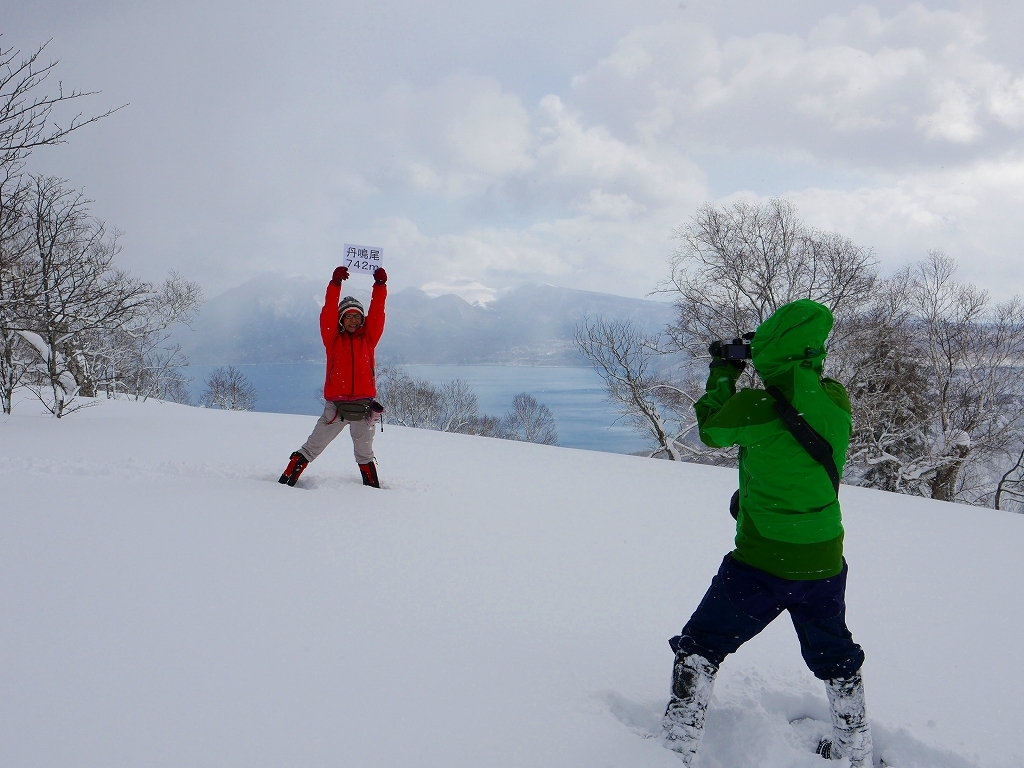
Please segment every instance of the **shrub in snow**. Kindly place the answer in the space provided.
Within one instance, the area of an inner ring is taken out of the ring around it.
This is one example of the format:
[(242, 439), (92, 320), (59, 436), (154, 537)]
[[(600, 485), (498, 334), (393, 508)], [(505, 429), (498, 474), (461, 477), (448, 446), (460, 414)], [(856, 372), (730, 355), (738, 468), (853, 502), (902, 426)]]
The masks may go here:
[(502, 418), (480, 413), (477, 396), (465, 381), (457, 379), (437, 386), (424, 379), (415, 379), (400, 369), (393, 367), (382, 367), (377, 374), (378, 398), (385, 407), (387, 419), (403, 426), (548, 444), (557, 444), (557, 434), (553, 416), (548, 408), (526, 393), (521, 393), (514, 398), (512, 410)]
[(205, 382), (205, 389), (200, 400), (201, 406), (239, 411), (249, 411), (253, 409), (257, 400), (256, 391), (242, 372), (232, 366), (217, 368), (210, 372)]

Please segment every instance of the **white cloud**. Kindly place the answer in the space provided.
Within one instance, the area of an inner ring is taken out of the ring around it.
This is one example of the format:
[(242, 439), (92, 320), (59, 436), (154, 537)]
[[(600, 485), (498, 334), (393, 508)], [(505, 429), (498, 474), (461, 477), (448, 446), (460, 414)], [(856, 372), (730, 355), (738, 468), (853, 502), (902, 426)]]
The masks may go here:
[(485, 279), (489, 276), (514, 276), (520, 279), (530, 275), (552, 276), (566, 273), (571, 269), (568, 260), (550, 245), (550, 225), (542, 222), (525, 229), (489, 227), (468, 228), (460, 232), (432, 235), (422, 232), (417, 224), (407, 219), (390, 219), (379, 223), (381, 237), (388, 240), (387, 250), (400, 258), (405, 277), (412, 282), (426, 285), (436, 283), (450, 284), (457, 279)]
[(1024, 156), (1016, 154), (993, 160), (980, 161), (968, 167), (909, 174), (890, 184), (847, 191), (812, 188), (795, 191), (788, 196), (794, 200), (807, 220), (816, 225), (845, 233), (861, 245), (873, 247), (887, 269), (922, 258), (930, 248), (941, 248), (959, 261), (962, 277), (991, 290), (998, 298), (1024, 292), (1024, 274), (1020, 267), (1024, 250), (1017, 225), (1024, 205)]
[[(406, 188), (416, 191), (415, 206), (433, 212), (441, 200), (444, 220), (411, 214), (380, 219), (366, 236), (401, 258), (395, 275), (437, 291), (467, 284), (468, 295), (476, 295), (476, 284), (501, 289), (524, 280), (540, 279), (606, 290), (610, 280), (630, 295), (645, 294), (662, 275), (672, 229), (685, 213), (707, 197), (705, 178), (698, 165), (681, 152), (662, 143), (628, 142), (615, 137), (605, 126), (587, 124), (582, 114), (566, 106), (556, 94), (545, 96), (530, 113), (521, 112), (490, 80), (462, 78), (416, 90), (409, 85), (387, 95), (391, 109), (424, 110), (404, 119), (404, 128), (391, 134), (391, 151)], [(470, 121), (481, 148), (463, 148), (465, 128), (451, 128), (480, 104), (500, 103), (509, 108), (490, 115), (485, 109)], [(460, 223), (450, 211), (459, 202), (471, 209), (488, 206), (497, 211), (489, 222), (486, 213)], [(440, 99), (454, 105), (442, 118), (428, 115), (428, 105)], [(497, 155), (492, 158), (489, 137), (498, 136)]]
[[(530, 279), (642, 296), (664, 276), (673, 231), (703, 200), (747, 190), (760, 195), (789, 193), (813, 223), (841, 230), (895, 262), (940, 246), (961, 259), (983, 285), (1017, 286), (1024, 117), (1024, 56), (1009, 41), (1024, 12), (983, 0), (953, 11), (936, 8), (938, 1), (822, 4), (799, 0), (787, 4), (687, 2), (686, 9), (649, 0), (548, 5), (499, 21), (487, 4), (389, 5), (313, 2), (300, 9), (273, 1), (245, 18), (216, 3), (141, 4), (130, 13), (104, 0), (107, 11), (87, 23), (25, 7), (39, 30), (55, 27), (52, 51), (72, 85), (105, 91), (89, 104), (133, 105), (39, 157), (33, 169), (56, 173), (86, 187), (96, 213), (127, 232), (122, 263), (152, 280), (171, 267), (206, 283), (210, 294), (263, 269), (329, 274), (343, 242), (371, 242), (386, 247), (394, 286), (427, 285), (484, 293)], [(4, 38), (27, 48), (37, 37), (14, 28)]]
[(574, 202), (573, 208), (595, 219), (603, 219), (626, 220), (647, 212), (647, 208), (633, 200), (628, 194), (610, 194), (598, 189), (591, 189), (586, 199)]
[(361, 174), (339, 171), (334, 177), (333, 182), (335, 189), (341, 194), (348, 198), (367, 198), (381, 191), (369, 183)]
[(383, 242), (388, 255), (388, 269), (405, 284), (427, 286), (453, 286), (460, 280), (468, 284), (476, 282), (499, 291), (526, 281), (538, 280), (585, 289), (639, 296), (647, 294), (664, 275), (667, 257), (672, 248), (670, 239), (672, 228), (681, 222), (675, 214), (661, 212), (641, 223), (594, 219), (587, 214), (537, 221), (524, 228), (502, 227), (471, 227), (458, 232), (433, 235), (425, 233), (412, 221), (405, 219), (378, 222), (375, 242)]
[[(706, 150), (754, 152), (771, 159), (784, 174), (788, 157), (803, 156), (827, 178), (830, 163), (860, 170), (860, 185), (836, 187), (814, 182), (789, 187), (789, 193), (812, 223), (838, 230), (875, 249), (889, 265), (918, 257), (937, 246), (974, 263), (972, 274), (986, 278), (982, 265), (1015, 257), (1015, 238), (1006, 227), (1024, 193), (1015, 126), (1024, 116), (1022, 77), (985, 56), (979, 22), (966, 14), (912, 7), (886, 18), (870, 6), (824, 19), (803, 35), (770, 33), (723, 37), (701, 25), (681, 24), (639, 28), (626, 35), (603, 60), (575, 78), (566, 94), (549, 94), (530, 110), (493, 80), (460, 76), (417, 90), (408, 85), (388, 97), (410, 111), (394, 146), (410, 185), (422, 193), (527, 211), (511, 221), (471, 221), (445, 226), (407, 215), (395, 248), (406, 255), (410, 279), (433, 287), (486, 285), (500, 289), (521, 279), (538, 279), (641, 295), (664, 276), (672, 229), (710, 195), (705, 170), (717, 161)], [(1015, 275), (1002, 286), (1019, 284)]]
[(653, 138), (693, 150), (769, 148), (806, 150), (827, 158), (849, 158), (878, 167), (928, 161), (937, 153), (957, 152), (969, 144), (977, 157), (993, 147), (983, 141), (1024, 122), (1024, 80), (985, 55), (981, 24), (969, 14), (928, 10), (915, 5), (884, 19), (875, 8), (861, 6), (848, 15), (827, 17), (804, 35), (761, 32), (747, 36), (720, 37), (707, 27), (682, 22), (634, 30), (620, 41), (609, 56), (574, 80), (570, 102), (580, 105), (589, 118), (610, 126), (617, 135)]
[(916, 121), (918, 129), (929, 139), (943, 139), (953, 142), (967, 144), (980, 136), (983, 130), (977, 121), (978, 104), (957, 81), (946, 81), (932, 84), (932, 88), (936, 93), (937, 108), (931, 114), (921, 115)]
[(569, 109), (556, 95), (548, 95), (541, 100), (539, 108), (548, 123), (540, 131), (541, 144), (537, 156), (550, 182), (570, 185), (592, 199), (593, 193), (619, 195), (628, 194), (639, 203), (633, 208), (640, 211), (644, 206), (689, 205), (704, 193), (704, 175), (695, 163), (668, 145), (627, 141), (617, 138), (604, 125), (587, 125), (579, 112)]
[[(915, 4), (888, 16), (867, 5), (823, 18), (801, 32), (725, 34), (706, 25), (679, 22), (636, 27), (565, 89), (530, 103), (497, 78), (460, 73), (417, 84), (410, 80), (389, 88), (369, 111), (378, 117), (362, 135), (368, 151), (339, 177), (338, 193), (373, 206), (392, 196), (403, 204), (366, 224), (367, 237), (388, 245), (401, 280), (480, 301), (519, 281), (534, 279), (635, 295), (647, 293), (664, 275), (672, 230), (711, 194), (708, 178), (720, 164), (740, 156), (764, 159), (761, 167), (732, 160), (734, 189), (762, 192), (766, 173), (774, 190), (786, 190), (813, 224), (835, 229), (873, 247), (890, 267), (939, 246), (970, 264), (964, 274), (982, 284), (995, 279), (1004, 291), (1024, 289), (1013, 267), (1017, 256), (1015, 216), (1024, 198), (1024, 152), (1018, 131), (1024, 124), (1024, 75), (990, 55), (982, 18), (967, 13), (930, 9)], [(785, 175), (803, 167), (800, 183), (786, 185)]]
[(385, 97), (383, 135), (389, 136), (394, 155), (393, 164), (400, 173), (404, 172), (416, 189), (458, 197), (479, 193), (494, 181), (528, 172), (533, 166), (529, 117), (518, 96), (503, 91), (499, 83), (491, 78), (454, 75), (429, 88), (417, 90), (406, 84), (391, 89)]

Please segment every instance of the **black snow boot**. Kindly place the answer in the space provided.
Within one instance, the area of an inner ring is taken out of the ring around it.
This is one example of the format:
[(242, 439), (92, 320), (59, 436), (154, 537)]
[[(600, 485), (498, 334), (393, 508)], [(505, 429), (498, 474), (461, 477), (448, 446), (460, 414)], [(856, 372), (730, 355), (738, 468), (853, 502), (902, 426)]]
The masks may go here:
[(367, 463), (358, 465), (362, 477), (363, 485), (376, 488), (380, 488), (380, 485), (375, 465), (372, 461)]
[(290, 455), (289, 462), (284, 472), (279, 479), (279, 483), (294, 486), (305, 468), (309, 462), (300, 452), (296, 451)]

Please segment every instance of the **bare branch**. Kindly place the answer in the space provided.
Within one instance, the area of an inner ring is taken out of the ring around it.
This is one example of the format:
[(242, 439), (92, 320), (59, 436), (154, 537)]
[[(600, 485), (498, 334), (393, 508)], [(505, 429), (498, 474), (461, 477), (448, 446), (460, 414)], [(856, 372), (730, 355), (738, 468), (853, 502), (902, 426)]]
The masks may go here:
[(62, 125), (54, 121), (53, 109), (95, 94), (99, 91), (65, 90), (62, 83), (57, 84), (56, 93), (45, 93), (43, 89), (59, 62), (42, 63), (41, 57), (48, 45), (49, 40), (23, 59), (19, 50), (0, 47), (0, 168), (16, 169), (32, 150), (38, 147), (63, 143), (72, 132), (105, 118), (127, 105), (109, 109), (102, 113), (87, 117), (80, 111)]

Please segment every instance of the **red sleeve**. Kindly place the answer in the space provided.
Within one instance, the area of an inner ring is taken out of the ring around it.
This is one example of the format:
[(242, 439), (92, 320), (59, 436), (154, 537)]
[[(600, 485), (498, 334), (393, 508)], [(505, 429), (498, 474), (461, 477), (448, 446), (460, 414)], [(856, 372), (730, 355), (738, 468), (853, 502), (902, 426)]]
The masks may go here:
[(320, 315), (320, 326), (323, 343), (329, 349), (338, 336), (339, 328), (338, 308), (341, 286), (330, 282), (326, 289), (325, 302)]
[(375, 283), (372, 290), (371, 301), (364, 325), (364, 329), (370, 341), (371, 345), (376, 346), (383, 332), (385, 321), (385, 305), (387, 293), (386, 284), (379, 284)]

